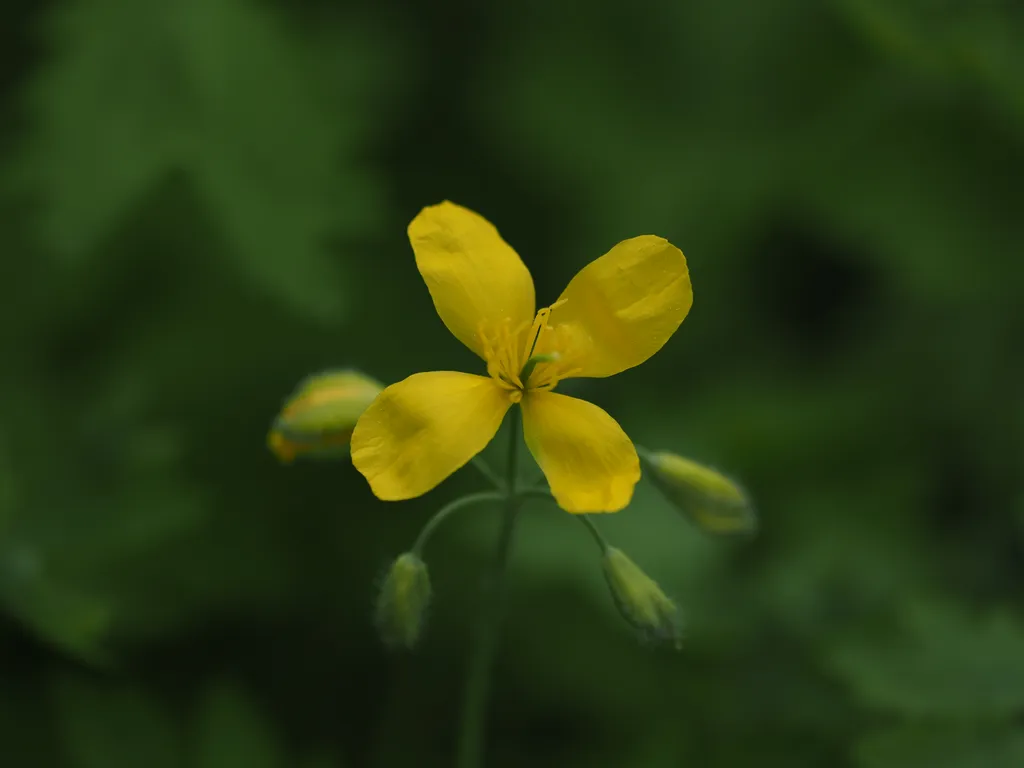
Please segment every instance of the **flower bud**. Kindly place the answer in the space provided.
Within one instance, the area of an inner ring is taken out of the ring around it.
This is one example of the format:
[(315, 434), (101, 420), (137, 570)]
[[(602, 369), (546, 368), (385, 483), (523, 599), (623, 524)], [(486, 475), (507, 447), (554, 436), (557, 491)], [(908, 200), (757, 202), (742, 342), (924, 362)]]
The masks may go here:
[(681, 647), (682, 639), (681, 621), (677, 607), (664, 593), (658, 585), (649, 577), (627, 556), (621, 550), (609, 546), (605, 551), (602, 564), (605, 576), (615, 603), (624, 618), (639, 631), (645, 639), (669, 642), (677, 648)]
[(274, 422), (268, 436), (268, 446), (281, 462), (289, 463), (299, 456), (319, 458), (334, 458), (348, 454), (351, 435), (357, 420), (384, 388), (382, 384), (356, 371), (342, 370), (314, 374), (303, 380), (289, 397)]
[(700, 529), (710, 534), (746, 534), (754, 532), (757, 527), (757, 519), (751, 503), (744, 491), (734, 482), (717, 471), (670, 452), (643, 453), (642, 457), (652, 471), (650, 477), (657, 488), (689, 519)]
[(375, 617), (379, 633), (385, 644), (391, 647), (413, 648), (419, 637), (431, 596), (431, 589), (427, 566), (414, 552), (406, 552), (398, 557), (391, 565), (378, 596)]

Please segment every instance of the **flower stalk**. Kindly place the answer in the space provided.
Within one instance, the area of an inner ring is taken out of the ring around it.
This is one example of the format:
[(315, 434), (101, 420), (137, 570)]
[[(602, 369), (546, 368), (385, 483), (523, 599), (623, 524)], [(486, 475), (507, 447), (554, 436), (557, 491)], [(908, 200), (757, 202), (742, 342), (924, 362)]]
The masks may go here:
[(469, 506), (488, 501), (502, 501), (506, 495), (497, 491), (484, 491), (461, 497), (451, 502), (434, 515), (423, 528), (412, 548), (411, 552), (421, 556), (429, 540), (438, 527), (453, 513)]
[(503, 490), (503, 513), (495, 557), (484, 590), (476, 631), (475, 643), (470, 660), (464, 689), (457, 764), (458, 768), (478, 768), (482, 763), (485, 725), (491, 673), (497, 651), (505, 588), (505, 576), (521, 497), (516, 492), (516, 480), (518, 469), (518, 451), (520, 424), (519, 408), (514, 406), (511, 411), (505, 486)]

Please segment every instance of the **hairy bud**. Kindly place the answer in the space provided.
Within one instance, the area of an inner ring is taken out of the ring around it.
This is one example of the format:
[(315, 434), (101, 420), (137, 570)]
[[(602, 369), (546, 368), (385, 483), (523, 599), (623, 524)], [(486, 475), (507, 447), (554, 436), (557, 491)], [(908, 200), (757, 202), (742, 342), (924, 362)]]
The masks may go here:
[(665, 594), (657, 584), (620, 550), (614, 547), (607, 547), (603, 557), (603, 570), (614, 601), (624, 618), (646, 639), (669, 643), (677, 648), (681, 647), (682, 639), (681, 619), (676, 605)]
[(719, 472), (673, 453), (663, 451), (643, 454), (643, 458), (651, 471), (649, 476), (657, 488), (689, 519), (700, 529), (710, 534), (751, 534), (757, 529), (757, 518), (749, 498), (740, 486)]
[(378, 597), (375, 618), (380, 635), (386, 646), (412, 649), (419, 638), (431, 597), (431, 589), (428, 571), (425, 563), (415, 553), (407, 552), (398, 557), (391, 565)]

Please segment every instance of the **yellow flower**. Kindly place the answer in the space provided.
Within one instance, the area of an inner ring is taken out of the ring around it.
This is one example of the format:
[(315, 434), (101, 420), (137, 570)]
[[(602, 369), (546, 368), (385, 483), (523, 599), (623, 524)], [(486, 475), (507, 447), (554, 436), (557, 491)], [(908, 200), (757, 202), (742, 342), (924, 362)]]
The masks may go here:
[(559, 381), (569, 377), (607, 377), (640, 364), (657, 352), (677, 329), (692, 305), (692, 292), (683, 252), (660, 237), (646, 235), (623, 241), (579, 272), (555, 303), (535, 313), (534, 285), (528, 269), (491, 223), (474, 212), (449, 202), (425, 208), (409, 225), (408, 232), (418, 267), (439, 315), (452, 334), (486, 362), (488, 377), (447, 371), (416, 374), (386, 388), (359, 419), (351, 439), (352, 461), (382, 500), (402, 500), (425, 494), (479, 453), (496, 434), (510, 405), (521, 404), (525, 439), (561, 508), (573, 513), (614, 512), (627, 506), (640, 476), (639, 460), (632, 442), (613, 418), (592, 403), (552, 392)]

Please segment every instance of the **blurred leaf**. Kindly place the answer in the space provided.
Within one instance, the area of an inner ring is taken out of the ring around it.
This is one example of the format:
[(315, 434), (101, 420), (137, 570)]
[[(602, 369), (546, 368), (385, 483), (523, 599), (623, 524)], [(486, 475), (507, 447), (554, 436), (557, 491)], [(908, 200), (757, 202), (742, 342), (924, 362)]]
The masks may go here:
[(56, 10), (50, 38), (56, 57), (40, 72), (29, 92), (34, 131), (18, 169), (21, 185), (41, 196), (44, 214), (39, 235), (58, 253), (78, 259), (90, 254), (154, 187), (175, 173), (184, 173), (214, 213), (241, 271), (294, 308), (322, 319), (337, 318), (342, 306), (336, 266), (327, 247), (329, 238), (365, 234), (380, 210), (380, 196), (373, 179), (352, 165), (366, 135), (360, 93), (381, 74), (380, 53), (359, 39), (366, 31), (351, 28), (330, 43), (349, 53), (343, 82), (330, 81), (319, 57), (264, 4), (247, 0), (184, 0), (173, 4), (151, 0), (77, 0)]
[(224, 683), (216, 683), (205, 692), (197, 714), (197, 768), (282, 768), (287, 765), (286, 754), (273, 722), (238, 688)]
[[(205, 497), (193, 482), (180, 476), (180, 436), (152, 423), (147, 401), (126, 396), (119, 386), (100, 387), (86, 403), (59, 397), (42, 386), (31, 392), (7, 391), (1, 399), (9, 435), (17, 436), (18, 452), (11, 457), (10, 471), (18, 477), (18, 494), (0, 538), (0, 607), (47, 642), (86, 661), (101, 663), (108, 660), (104, 643), (115, 619), (123, 619), (127, 597), (154, 584), (136, 579), (140, 568), (165, 546), (196, 530), (206, 515)], [(133, 609), (150, 604), (152, 598), (140, 593)]]
[(929, 0), (845, 0), (838, 5), (845, 10), (854, 25), (870, 43), (924, 71), (940, 76), (951, 77), (979, 84), (1020, 119), (1024, 121), (1024, 50), (1019, 43), (1024, 24), (1024, 15), (1019, 5), (1012, 2), (951, 2), (937, 3)]
[[(847, 13), (831, 5), (783, 1), (751, 7), (734, 0), (713, 5), (642, 2), (646, 15), (610, 49), (605, 27), (617, 23), (601, 10), (582, 28), (572, 11), (553, 9), (542, 29), (508, 17), (511, 43), (493, 59), (493, 76), (502, 86), (480, 92), (500, 142), (516, 151), (524, 173), (537, 173), (544, 184), (557, 168), (559, 196), (572, 199), (579, 227), (560, 227), (552, 250), (600, 253), (611, 242), (638, 231), (659, 232), (690, 254), (698, 300), (707, 308), (735, 302), (743, 281), (733, 277), (751, 270), (750, 239), (775, 217), (790, 215), (808, 224), (823, 220), (825, 230), (856, 246), (853, 258), (900, 278), (900, 289), (926, 291), (950, 303), (979, 292), (1002, 293), (1008, 282), (989, 278), (996, 270), (1024, 278), (1016, 261), (1001, 258), (1008, 242), (1018, 242), (1016, 188), (1002, 186), (1024, 170), (1020, 149), (1024, 122), (1015, 131), (962, 103), (947, 78), (926, 87), (915, 74), (892, 66), (848, 31)], [(1016, 60), (989, 64), (993, 71), (1017, 73), (1012, 92), (1024, 95), (1015, 26), (990, 24)], [(742, 322), (745, 312), (720, 313), (704, 333), (729, 331), (728, 313)], [(962, 280), (962, 253), (974, 252), (971, 281)], [(644, 39), (646, 56), (635, 57), (636, 39)], [(700, 332), (691, 318), (683, 327), (686, 333)]]
[(1008, 717), (1024, 711), (1024, 628), (1015, 617), (999, 613), (976, 619), (949, 609), (915, 606), (906, 615), (902, 636), (889, 641), (852, 644), (836, 652), (832, 664), (857, 696), (867, 705), (907, 715), (978, 719)]
[(61, 738), (70, 768), (184, 768), (178, 733), (170, 714), (155, 700), (140, 689), (111, 681), (93, 680), (63, 675), (55, 680), (53, 686), (54, 705)]
[(38, 552), (22, 547), (9, 546), (0, 550), (0, 604), (5, 612), (17, 619), (32, 632), (50, 644), (84, 661), (100, 664), (108, 660), (103, 644), (113, 613), (109, 602), (96, 595), (87, 593), (75, 586), (56, 580), (48, 574)]
[[(531, 24), (520, 14), (510, 12), (502, 19), (510, 31), (506, 45), (491, 61), (499, 86), (481, 89), (480, 100), (496, 116), (485, 122), (523, 166), (587, 213), (576, 220), (587, 223), (583, 232), (562, 232), (572, 252), (599, 254), (611, 243), (637, 232), (657, 232), (676, 243), (688, 254), (706, 246), (710, 237), (731, 241), (743, 231), (736, 223), (763, 216), (781, 194), (779, 189), (795, 172), (792, 154), (801, 150), (800, 134), (812, 125), (857, 74), (818, 6), (788, 0), (756, 5), (730, 0), (712, 5), (644, 0), (625, 29), (613, 7), (595, 8), (584, 25), (568, 6), (550, 8), (544, 25)], [(733, 255), (718, 247), (712, 269), (728, 269)]]
[(861, 768), (1018, 768), (1024, 764), (1024, 730), (1017, 729), (981, 730), (938, 724), (929, 726), (910, 726), (882, 731), (868, 736), (859, 742), (856, 749), (857, 765)]

